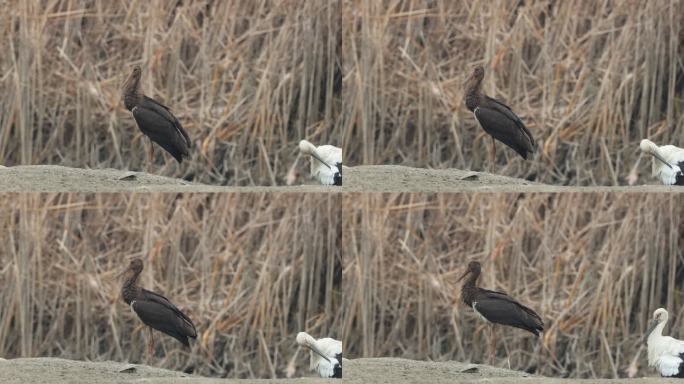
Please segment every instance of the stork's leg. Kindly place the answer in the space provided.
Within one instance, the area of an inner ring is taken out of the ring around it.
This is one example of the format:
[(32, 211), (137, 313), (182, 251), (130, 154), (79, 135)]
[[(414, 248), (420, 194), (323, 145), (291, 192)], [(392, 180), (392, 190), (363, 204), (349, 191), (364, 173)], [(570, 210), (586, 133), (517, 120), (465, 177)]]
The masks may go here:
[(489, 324), (490, 330), (489, 354), (489, 364), (493, 366), (495, 362), (496, 346), (495, 331), (494, 324)]
[(492, 147), (490, 163), (491, 171), (492, 173), (495, 169), (496, 161), (496, 151), (495, 140), (493, 136), (491, 138), (492, 143)]
[(154, 162), (154, 144), (151, 139), (149, 139), (150, 147), (149, 155), (149, 159), (148, 159), (150, 164), (153, 164)]
[(154, 344), (153, 331), (151, 327), (148, 327), (148, 341), (147, 348), (148, 360), (150, 360), (154, 355)]

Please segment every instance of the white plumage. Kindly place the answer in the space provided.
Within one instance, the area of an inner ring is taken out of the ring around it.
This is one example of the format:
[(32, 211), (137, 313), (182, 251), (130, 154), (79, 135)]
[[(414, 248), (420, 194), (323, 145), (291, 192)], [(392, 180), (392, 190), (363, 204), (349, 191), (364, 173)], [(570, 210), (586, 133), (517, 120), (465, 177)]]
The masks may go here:
[(640, 143), (640, 148), (642, 152), (649, 154), (653, 156), (652, 171), (653, 175), (660, 179), (663, 184), (668, 185), (684, 185), (684, 175), (681, 169), (684, 165), (684, 149), (671, 145), (658, 146), (648, 139), (643, 139)]
[(668, 320), (668, 313), (664, 308), (659, 308), (653, 314), (652, 324), (647, 332), (648, 358), (649, 366), (654, 367), (664, 377), (684, 377), (684, 341), (678, 340), (671, 337), (662, 335), (663, 330)]
[(300, 140), (299, 147), (301, 153), (311, 156), (311, 175), (323, 185), (342, 185), (342, 149), (331, 145), (315, 146), (307, 140)]
[(317, 340), (305, 332), (298, 332), (296, 340), (299, 345), (310, 349), (310, 366), (311, 370), (318, 372), (319, 376), (325, 378), (342, 378), (342, 342), (331, 338), (322, 338)]

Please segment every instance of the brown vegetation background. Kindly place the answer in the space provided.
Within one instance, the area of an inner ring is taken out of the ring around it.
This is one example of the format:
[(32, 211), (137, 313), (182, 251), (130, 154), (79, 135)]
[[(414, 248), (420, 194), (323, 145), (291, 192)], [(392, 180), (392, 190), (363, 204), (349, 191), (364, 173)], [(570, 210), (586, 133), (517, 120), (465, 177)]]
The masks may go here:
[[(273, 0), (229, 1), (170, 1), (46, 0), (38, 1), (3, 0), (0, 23), (0, 164), (7, 166), (22, 164), (56, 164), (79, 167), (141, 170), (215, 184), (240, 185), (282, 185), (298, 151), (297, 142), (304, 137), (315, 143), (340, 144), (341, 135), (335, 121), (341, 83), (341, 35), (338, 31), (341, 17), (338, 1)], [(121, 100), (120, 87), (135, 63), (143, 66), (143, 91), (171, 108), (188, 132), (193, 143), (190, 160), (179, 167), (171, 157), (156, 146), (156, 163), (148, 165), (143, 137)], [(309, 170), (300, 162), (299, 173), (307, 175)]]
[(342, 338), (346, 354), (352, 358), (391, 356), (425, 360), (488, 362), (489, 330), (483, 321), (460, 301), (460, 278), (469, 260), (479, 260), (483, 265), (481, 287), (505, 292), (537, 311), (545, 322), (545, 331), (539, 340), (525, 331), (497, 326), (497, 366), (525, 370), (552, 377), (624, 377), (631, 371), (639, 376), (654, 374), (647, 366), (646, 350), (640, 350), (639, 341), (655, 308), (664, 307), (670, 311), (671, 322), (666, 331), (676, 337), (684, 337), (684, 255), (681, 251), (684, 231), (680, 196), (665, 194), (484, 194), (407, 194), (357, 195), (345, 201), (343, 225), (345, 249), (343, 282), (345, 317)]
[[(483, 170), (555, 184), (584, 185), (622, 185), (634, 167), (640, 183), (651, 180), (650, 169), (643, 161), (637, 166), (639, 140), (647, 137), (660, 144), (684, 144), (684, 2), (671, 0), (644, 1), (600, 0), (544, 1), (360, 0), (346, 3), (343, 26), (344, 110), (344, 153), (348, 164), (400, 164), (423, 167)], [(489, 139), (464, 105), (463, 86), (466, 76), (477, 63), (485, 66), (484, 92), (507, 103), (525, 122), (537, 140), (538, 148), (533, 160), (524, 161), (502, 144), (497, 144), (497, 164), (491, 168), (488, 158)]]
[[(106, 194), (90, 195), (68, 194), (0, 195), (0, 288), (0, 356), (8, 358), (18, 357), (51, 356), (76, 359), (142, 362), (165, 368), (192, 371), (198, 374), (227, 377), (277, 377), (310, 375), (308, 353), (297, 348), (295, 337), (298, 330), (337, 338), (343, 315), (337, 309), (340, 303), (341, 255), (338, 251), (341, 239), (338, 196), (317, 194), (300, 195), (282, 194)], [(194, 320), (199, 338), (192, 342), (190, 352), (174, 339), (156, 332), (157, 359), (145, 360), (146, 329), (120, 297), (121, 278), (116, 276), (133, 256), (144, 258), (145, 264), (140, 285), (165, 295)]]

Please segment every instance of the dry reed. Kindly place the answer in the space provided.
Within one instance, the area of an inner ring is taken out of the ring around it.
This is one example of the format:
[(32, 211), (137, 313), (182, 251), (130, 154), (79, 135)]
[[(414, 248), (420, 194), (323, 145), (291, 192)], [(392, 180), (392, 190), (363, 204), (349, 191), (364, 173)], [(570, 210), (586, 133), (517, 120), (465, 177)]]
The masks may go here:
[[(51, 164), (95, 168), (105, 167), (140, 170), (216, 184), (241, 185), (282, 185), (296, 157), (298, 140), (307, 137), (313, 142), (339, 145), (341, 136), (334, 124), (341, 85), (341, 44), (339, 3), (335, 1), (274, 0), (228, 1), (92, 1), (52, 0), (35, 1), (5, 0), (0, 21), (0, 142), (0, 165)], [(189, 162), (179, 167), (157, 147), (155, 165), (148, 167), (144, 146), (147, 139), (142, 136), (120, 98), (120, 86), (134, 63), (143, 65), (143, 92), (172, 108), (188, 131), (194, 145)]]
[(649, 169), (639, 160), (638, 141), (647, 137), (661, 144), (684, 145), (684, 12), (684, 2), (676, 0), (650, 1), (577, 0), (553, 1), (358, 0), (346, 3), (343, 26), (344, 106), (341, 119), (344, 126), (343, 150), (349, 164), (400, 164), (423, 167), (485, 170), (490, 169), (487, 151), (491, 144), (463, 103), (463, 82), (475, 63), (488, 67), (483, 89), (488, 95), (504, 100), (526, 123), (539, 143), (534, 160), (525, 162), (512, 151), (498, 143), (496, 173), (549, 183), (569, 185), (623, 185), (632, 168), (648, 178)]
[(345, 318), (341, 337), (349, 357), (390, 356), (420, 359), (487, 362), (489, 331), (479, 317), (460, 302), (460, 283), (456, 282), (470, 259), (483, 262), (482, 287), (506, 292), (541, 313), (547, 330), (539, 340), (522, 330), (499, 327), (496, 332), (498, 351), (496, 365), (527, 370), (554, 377), (624, 377), (635, 358), (640, 375), (648, 375), (646, 354), (639, 350), (639, 341), (654, 310), (661, 306), (669, 309), (673, 317), (669, 328), (674, 336), (684, 337), (684, 273), (682, 197), (668, 194), (484, 194), (414, 194), (356, 195), (345, 200), (344, 211), (343, 230), (345, 247), (343, 283)]
[(54, 356), (77, 359), (145, 362), (145, 328), (120, 298), (121, 281), (117, 276), (129, 256), (140, 256), (146, 260), (141, 282), (144, 287), (165, 294), (194, 320), (200, 335), (187, 352), (175, 339), (156, 333), (157, 358), (148, 363), (168, 368), (192, 371), (199, 374), (228, 377), (273, 377), (309, 375), (308, 353), (296, 347), (295, 336), (299, 330), (336, 337), (343, 318), (339, 312), (341, 269), (339, 210), (339, 195), (241, 194), (194, 194), (190, 195), (124, 194), (81, 195), (77, 194), (0, 195), (0, 287), (0, 357)]

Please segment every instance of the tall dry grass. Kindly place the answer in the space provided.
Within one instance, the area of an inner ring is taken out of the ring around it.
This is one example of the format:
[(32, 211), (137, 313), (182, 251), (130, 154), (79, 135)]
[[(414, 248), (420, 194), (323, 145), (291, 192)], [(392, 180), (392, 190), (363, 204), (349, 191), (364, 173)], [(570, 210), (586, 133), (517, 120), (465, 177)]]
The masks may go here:
[[(0, 164), (54, 164), (93, 168), (106, 167), (148, 171), (202, 182), (235, 185), (281, 185), (297, 154), (297, 142), (304, 137), (316, 142), (340, 145), (341, 134), (335, 123), (341, 87), (341, 62), (340, 5), (338, 1), (273, 0), (171, 1), (44, 0), (38, 1), (6, 0), (1, 2), (3, 14), (0, 18), (0, 130)], [(180, 167), (157, 146), (155, 165), (148, 166), (145, 151), (146, 142), (131, 115), (122, 105), (120, 87), (133, 64), (143, 65), (143, 89), (146, 94), (169, 106), (178, 116), (193, 141), (190, 160)]]
[[(317, 194), (301, 195), (279, 194), (194, 194), (190, 195), (154, 194), (105, 194), (91, 195), (69, 194), (0, 195), (0, 281), (0, 357), (54, 356), (77, 359), (142, 362), (173, 369), (191, 370), (204, 375), (231, 377), (273, 377), (308, 375), (308, 352), (299, 351), (294, 338), (299, 330), (308, 330), (311, 334), (337, 337), (343, 319), (340, 311), (341, 257), (340, 251), (339, 196)], [(131, 256), (144, 257), (145, 265), (141, 280), (143, 286), (166, 295), (195, 321), (199, 336), (188, 352), (175, 339), (156, 333), (157, 359), (145, 360), (146, 329), (120, 298), (121, 279), (116, 277)]]
[(548, 376), (623, 378), (634, 361), (638, 375), (653, 374), (647, 367), (646, 352), (640, 350), (639, 341), (655, 308), (667, 307), (672, 319), (667, 331), (684, 338), (684, 273), (682, 197), (668, 194), (483, 194), (410, 194), (356, 195), (345, 200), (343, 227), (345, 249), (343, 283), (345, 315), (342, 339), (349, 357), (394, 356), (417, 359), (487, 362), (489, 332), (483, 321), (460, 301), (460, 285), (457, 281), (469, 260), (479, 260), (483, 265), (482, 287), (506, 292), (542, 315), (546, 328), (539, 341), (523, 330), (499, 327), (496, 332), (498, 358), (495, 365), (533, 371)]
[[(343, 26), (344, 89), (343, 94), (344, 153), (349, 164), (376, 164), (391, 163), (423, 167), (492, 170), (497, 173), (557, 184), (584, 185), (622, 185), (633, 167), (646, 178), (650, 170), (643, 161), (638, 165), (638, 140), (649, 137), (655, 142), (684, 145), (684, 2), (677, 0), (638, 1), (588, 0), (559, 1), (400, 0), (359, 0), (346, 3)], [(489, 140), (464, 105), (463, 86), (466, 76), (476, 64), (486, 65), (487, 72), (483, 86), (485, 93), (505, 101), (522, 118), (539, 144), (533, 160), (524, 162), (513, 151), (498, 143), (496, 167), (490, 167), (488, 158)]]

